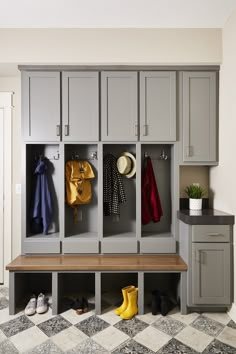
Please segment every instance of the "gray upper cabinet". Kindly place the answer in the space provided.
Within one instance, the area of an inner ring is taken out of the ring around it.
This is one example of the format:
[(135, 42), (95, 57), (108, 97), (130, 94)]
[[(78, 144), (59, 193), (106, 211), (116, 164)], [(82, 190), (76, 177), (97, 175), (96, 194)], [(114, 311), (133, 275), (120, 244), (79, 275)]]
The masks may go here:
[(137, 76), (137, 72), (111, 72), (102, 72), (101, 77), (101, 123), (102, 141), (138, 141), (138, 97)]
[(63, 129), (62, 130), (62, 140), (67, 141), (99, 141), (99, 85), (98, 72), (63, 72), (62, 77), (62, 95), (63, 99), (62, 104), (63, 109), (62, 114)]
[(151, 71), (149, 72), (141, 72), (140, 75), (140, 141), (176, 141), (176, 72)]
[(217, 138), (216, 119), (217, 114), (216, 103), (216, 72), (183, 72), (183, 89), (182, 93), (183, 97), (182, 103), (183, 125), (183, 162), (213, 162), (217, 160), (216, 145)]
[(193, 304), (230, 304), (231, 300), (230, 295), (230, 243), (193, 243), (192, 248), (193, 255), (192, 258), (193, 275), (192, 288)]
[(23, 124), (23, 135), (25, 141), (35, 141), (39, 142), (46, 141), (59, 141), (61, 133), (60, 128), (60, 72), (33, 72), (27, 71), (22, 73), (22, 102)]

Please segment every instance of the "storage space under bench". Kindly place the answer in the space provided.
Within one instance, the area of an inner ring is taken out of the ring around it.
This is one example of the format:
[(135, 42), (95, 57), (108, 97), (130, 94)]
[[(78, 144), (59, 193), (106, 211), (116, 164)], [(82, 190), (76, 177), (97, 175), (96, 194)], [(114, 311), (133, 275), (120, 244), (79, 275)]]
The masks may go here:
[[(130, 285), (138, 286), (138, 302), (139, 314), (143, 314), (146, 310), (146, 305), (149, 299), (146, 294), (157, 288), (164, 290), (170, 289), (175, 298), (179, 297), (181, 312), (186, 314), (186, 276), (187, 266), (179, 255), (111, 255), (113, 256), (103, 255), (76, 256), (68, 255), (54, 255), (52, 256), (19, 256), (7, 266), (10, 275), (9, 290), (9, 310), (10, 314), (14, 314), (20, 310), (24, 309), (31, 294), (43, 292), (52, 294), (52, 313), (55, 315), (65, 310), (64, 304), (64, 299), (68, 297), (74, 298), (84, 296), (88, 297), (90, 310), (95, 308), (96, 314), (100, 314), (107, 308), (107, 304), (116, 306), (122, 301), (121, 288)], [(109, 296), (111, 300), (111, 294), (113, 297), (113, 303), (109, 303)]]

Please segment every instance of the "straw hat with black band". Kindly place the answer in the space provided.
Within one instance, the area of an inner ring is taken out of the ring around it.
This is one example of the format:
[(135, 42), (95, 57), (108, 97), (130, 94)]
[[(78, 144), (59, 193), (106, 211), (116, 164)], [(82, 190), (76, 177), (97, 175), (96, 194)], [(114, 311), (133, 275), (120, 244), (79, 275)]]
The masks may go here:
[(120, 174), (125, 176), (126, 178), (130, 178), (134, 176), (136, 172), (136, 160), (134, 155), (128, 152), (123, 152), (117, 160), (117, 168)]

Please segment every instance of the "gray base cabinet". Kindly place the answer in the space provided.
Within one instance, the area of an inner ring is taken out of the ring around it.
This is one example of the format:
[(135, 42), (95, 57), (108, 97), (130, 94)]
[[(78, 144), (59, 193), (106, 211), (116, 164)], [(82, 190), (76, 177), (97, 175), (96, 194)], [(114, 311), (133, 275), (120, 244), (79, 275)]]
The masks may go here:
[(232, 281), (232, 225), (189, 225), (180, 221), (180, 254), (188, 265), (187, 278), (187, 304), (189, 308), (193, 307), (202, 308), (227, 307), (232, 303), (232, 289), (231, 285)]
[(207, 304), (211, 305), (216, 304), (229, 305), (231, 301), (230, 292), (230, 243), (192, 243), (192, 250), (193, 257), (192, 262), (192, 298), (193, 304)]

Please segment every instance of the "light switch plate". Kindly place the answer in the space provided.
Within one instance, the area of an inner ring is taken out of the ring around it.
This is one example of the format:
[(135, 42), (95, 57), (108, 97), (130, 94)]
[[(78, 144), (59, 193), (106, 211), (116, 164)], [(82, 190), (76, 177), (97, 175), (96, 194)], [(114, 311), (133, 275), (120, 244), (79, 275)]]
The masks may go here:
[(15, 186), (15, 190), (16, 194), (20, 195), (21, 193), (21, 184), (16, 184)]

